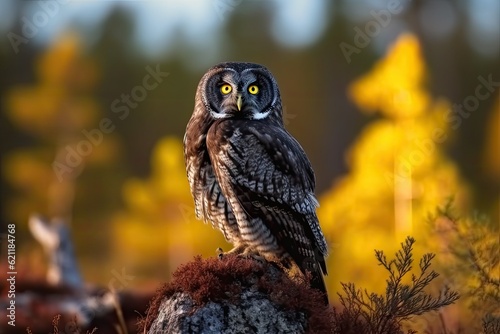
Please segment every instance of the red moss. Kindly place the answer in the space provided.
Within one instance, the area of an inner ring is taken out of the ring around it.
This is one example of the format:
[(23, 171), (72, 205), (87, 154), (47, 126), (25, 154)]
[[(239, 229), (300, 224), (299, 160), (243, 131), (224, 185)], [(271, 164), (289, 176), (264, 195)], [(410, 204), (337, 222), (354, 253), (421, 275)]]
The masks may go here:
[(253, 286), (269, 297), (270, 300), (285, 310), (304, 312), (308, 318), (308, 333), (331, 333), (333, 317), (333, 308), (323, 305), (323, 297), (320, 291), (311, 289), (306, 279), (300, 277), (292, 279), (285, 274), (277, 270), (270, 270), (271, 264), (263, 264), (251, 259), (247, 259), (236, 256), (226, 256), (221, 260), (214, 258), (204, 259), (197, 257), (191, 262), (179, 267), (173, 275), (171, 282), (165, 284), (158, 290), (156, 295), (150, 303), (146, 318), (141, 321), (139, 327), (149, 329), (157, 315), (161, 302), (166, 298), (170, 298), (176, 293), (182, 292), (189, 294), (197, 307), (211, 301), (217, 302), (227, 300), (234, 304), (238, 303), (241, 292), (246, 287)]

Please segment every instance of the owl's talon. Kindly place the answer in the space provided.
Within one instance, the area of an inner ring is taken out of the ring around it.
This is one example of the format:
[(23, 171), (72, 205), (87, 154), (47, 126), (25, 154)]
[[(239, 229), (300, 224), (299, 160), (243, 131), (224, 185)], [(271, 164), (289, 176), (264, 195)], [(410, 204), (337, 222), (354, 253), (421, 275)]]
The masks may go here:
[(266, 261), (265, 257), (262, 256), (258, 253), (254, 251), (247, 249), (245, 251), (237, 255), (239, 256), (239, 257), (247, 259), (253, 260), (261, 264), (264, 264)]
[(266, 259), (262, 256), (256, 253), (252, 253), (254, 254), (247, 254), (246, 257), (255, 261), (262, 265), (266, 263)]
[(220, 247), (219, 246), (216, 250), (216, 253), (219, 260), (222, 260), (223, 256), (224, 258), (224, 253), (222, 248)]
[(259, 255), (257, 255), (253, 257), (256, 261), (261, 262), (263, 265), (266, 261), (267, 260), (263, 257)]

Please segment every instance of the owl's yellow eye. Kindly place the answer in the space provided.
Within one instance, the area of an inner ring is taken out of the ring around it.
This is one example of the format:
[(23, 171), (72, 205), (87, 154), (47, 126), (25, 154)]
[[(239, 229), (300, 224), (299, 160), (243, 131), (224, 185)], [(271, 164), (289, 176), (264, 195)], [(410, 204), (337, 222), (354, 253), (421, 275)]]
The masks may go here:
[(259, 91), (259, 89), (257, 85), (252, 85), (248, 87), (248, 91), (249, 93), (254, 95), (258, 93)]
[(232, 89), (231, 85), (227, 84), (223, 84), (220, 88), (221, 93), (225, 95), (229, 94), (232, 90)]

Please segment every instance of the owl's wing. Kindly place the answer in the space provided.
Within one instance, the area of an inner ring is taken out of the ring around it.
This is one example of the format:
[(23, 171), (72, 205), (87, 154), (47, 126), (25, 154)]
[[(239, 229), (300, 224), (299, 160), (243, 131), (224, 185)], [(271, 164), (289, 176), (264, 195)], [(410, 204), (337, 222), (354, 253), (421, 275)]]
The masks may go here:
[(251, 122), (240, 120), (226, 120), (212, 135), (207, 136), (207, 143), (211, 157), (214, 153), (219, 164), (223, 164), (223, 170), (230, 174), (225, 178), (229, 179), (241, 205), (247, 214), (254, 217), (260, 217), (276, 238), (302, 269), (301, 263), (312, 257), (320, 264), (322, 271), (326, 274), (324, 259), (327, 253), (327, 246), (315, 212), (318, 203), (314, 195), (315, 178), (309, 161), (301, 146), (285, 129), (260, 122)]

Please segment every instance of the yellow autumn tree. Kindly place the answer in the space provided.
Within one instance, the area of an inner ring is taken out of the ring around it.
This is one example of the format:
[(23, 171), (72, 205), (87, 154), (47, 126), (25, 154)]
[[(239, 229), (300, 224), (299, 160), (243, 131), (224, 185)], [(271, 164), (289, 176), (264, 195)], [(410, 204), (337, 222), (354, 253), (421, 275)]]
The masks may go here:
[(374, 249), (382, 249), (390, 254), (395, 250), (408, 234), (418, 238), (425, 227), (426, 216), (453, 196), (457, 203), (464, 204), (467, 197), (467, 190), (460, 178), (458, 168), (443, 153), (443, 144), (452, 136), (446, 116), (451, 106), (445, 99), (431, 97), (425, 86), (426, 70), (419, 43), (415, 36), (406, 34), (399, 37), (384, 57), (375, 64), (370, 72), (353, 82), (349, 88), (349, 94), (363, 113), (377, 113), (381, 116), (365, 128), (347, 154), (347, 163), (351, 171), (335, 183), (332, 188), (320, 197), (319, 218), (332, 244), (329, 267), (333, 277), (329, 278), (331, 291), (340, 291), (340, 282), (355, 282), (371, 290), (380, 291), (385, 288), (384, 271), (377, 268), (374, 259)]
[(181, 264), (191, 261), (195, 255), (215, 256), (218, 247), (228, 250), (232, 247), (226, 243), (221, 233), (214, 229), (208, 224), (204, 224), (195, 218), (193, 200), (191, 196), (185, 170), (182, 143), (179, 139), (172, 137), (165, 137), (158, 142), (153, 152), (151, 162), (151, 175), (146, 179), (132, 178), (126, 181), (123, 187), (123, 196), (125, 204), (125, 209), (115, 217), (113, 224), (112, 240), (114, 240), (113, 249), (116, 256), (114, 262), (126, 266), (128, 271), (152, 277), (166, 277)]

